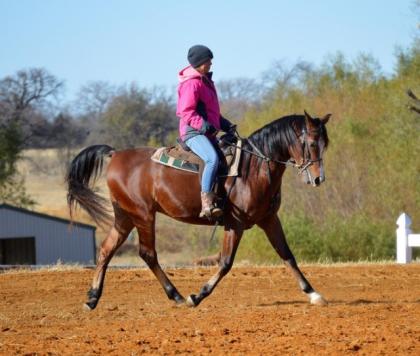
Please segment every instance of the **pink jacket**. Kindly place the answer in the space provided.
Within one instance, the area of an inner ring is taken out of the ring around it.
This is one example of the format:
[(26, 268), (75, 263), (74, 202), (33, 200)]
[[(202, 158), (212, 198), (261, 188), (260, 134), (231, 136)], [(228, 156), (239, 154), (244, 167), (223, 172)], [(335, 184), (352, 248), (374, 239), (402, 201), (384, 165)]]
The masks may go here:
[[(210, 75), (205, 77), (192, 67), (188, 66), (179, 72), (178, 101), (176, 115), (180, 118), (179, 129), (180, 136), (184, 141), (196, 135), (205, 133), (210, 123), (216, 130), (221, 130), (221, 117), (219, 104), (216, 89)], [(216, 134), (211, 135), (207, 133), (208, 138)]]

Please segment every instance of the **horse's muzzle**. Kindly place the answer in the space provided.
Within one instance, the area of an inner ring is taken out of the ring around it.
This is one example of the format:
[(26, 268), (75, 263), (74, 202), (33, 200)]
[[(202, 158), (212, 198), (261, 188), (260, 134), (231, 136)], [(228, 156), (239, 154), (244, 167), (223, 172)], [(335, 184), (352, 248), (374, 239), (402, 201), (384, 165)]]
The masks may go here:
[(325, 180), (325, 176), (324, 175), (320, 175), (320, 176), (314, 178), (307, 169), (304, 172), (303, 179), (306, 184), (309, 184), (313, 186), (313, 187), (317, 187), (321, 185)]
[(312, 185), (317, 186), (318, 186), (323, 182), (325, 181), (325, 177), (321, 176), (320, 177), (316, 177), (314, 180), (314, 184)]

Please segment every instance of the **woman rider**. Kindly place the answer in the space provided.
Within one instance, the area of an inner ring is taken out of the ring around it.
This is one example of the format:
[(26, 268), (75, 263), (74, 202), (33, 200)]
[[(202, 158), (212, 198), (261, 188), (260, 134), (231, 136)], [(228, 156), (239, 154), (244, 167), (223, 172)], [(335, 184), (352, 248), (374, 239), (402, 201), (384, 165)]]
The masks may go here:
[(188, 50), (188, 61), (190, 65), (180, 71), (179, 76), (177, 115), (180, 119), (179, 127), (180, 137), (190, 149), (204, 161), (204, 168), (201, 183), (201, 197), (202, 209), (200, 213), (200, 217), (218, 217), (223, 214), (222, 210), (215, 206), (215, 196), (212, 191), (212, 187), (217, 171), (219, 162), (219, 158), (214, 146), (216, 143), (216, 135), (220, 129), (226, 132), (233, 131), (236, 126), (221, 116), (219, 103), (215, 86), (212, 80), (212, 72), (210, 72), (213, 55), (210, 49), (202, 45), (195, 45)]

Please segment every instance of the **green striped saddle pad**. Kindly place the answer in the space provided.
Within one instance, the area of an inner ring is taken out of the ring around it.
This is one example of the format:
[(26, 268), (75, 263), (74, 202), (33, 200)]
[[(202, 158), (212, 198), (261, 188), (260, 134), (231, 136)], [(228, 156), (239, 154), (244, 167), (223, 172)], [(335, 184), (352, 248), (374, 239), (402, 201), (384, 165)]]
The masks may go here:
[[(190, 151), (186, 151), (179, 145), (169, 147), (162, 147), (157, 149), (153, 154), (151, 158), (154, 162), (170, 167), (181, 170), (201, 174), (204, 167), (204, 163), (197, 155)], [(224, 170), (219, 171), (219, 176), (237, 176), (241, 153), (241, 148), (242, 142), (239, 140), (235, 147), (229, 147), (223, 150), (225, 158)]]

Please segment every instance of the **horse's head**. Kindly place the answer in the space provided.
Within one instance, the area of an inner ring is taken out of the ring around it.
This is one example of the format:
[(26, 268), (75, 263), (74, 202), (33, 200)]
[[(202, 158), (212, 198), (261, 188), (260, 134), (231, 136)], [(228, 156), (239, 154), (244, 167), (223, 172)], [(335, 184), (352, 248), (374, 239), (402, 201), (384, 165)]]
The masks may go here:
[(305, 111), (303, 127), (300, 127), (296, 133), (298, 138), (296, 144), (291, 147), (290, 152), (291, 157), (294, 161), (305, 183), (310, 184), (315, 187), (320, 185), (325, 179), (323, 163), (323, 154), (328, 144), (328, 138), (327, 131), (325, 126), (332, 114), (328, 114), (321, 118), (313, 118)]

